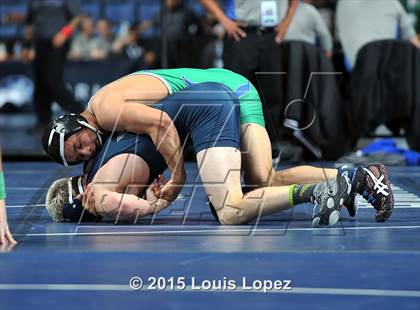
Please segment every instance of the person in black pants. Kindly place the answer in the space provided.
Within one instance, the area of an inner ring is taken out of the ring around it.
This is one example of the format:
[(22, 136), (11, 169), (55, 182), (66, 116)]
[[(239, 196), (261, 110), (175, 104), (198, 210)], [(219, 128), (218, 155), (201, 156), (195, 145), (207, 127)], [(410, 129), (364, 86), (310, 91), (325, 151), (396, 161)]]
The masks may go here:
[(34, 106), (37, 119), (37, 124), (35, 131), (42, 128), (50, 122), (52, 114), (51, 105), (53, 101), (57, 102), (61, 107), (69, 112), (79, 112), (83, 110), (83, 106), (75, 100), (72, 94), (65, 86), (63, 77), (66, 58), (69, 48), (69, 40), (75, 27), (77, 27), (80, 20), (79, 1), (69, 0), (58, 0), (54, 1), (40, 0), (35, 0), (30, 2), (26, 23), (33, 27), (35, 44), (35, 50), (34, 71), (35, 83)]
[[(283, 1), (279, 0), (265, 1), (261, 0), (247, 1), (240, 0), (226, 1), (218, 1), (226, 4), (225, 13), (214, 0), (200, 0), (200, 2), (208, 12), (212, 14), (219, 23), (225, 28), (227, 36), (224, 41), (223, 59), (225, 68), (231, 70), (244, 76), (256, 85), (258, 85), (254, 71), (270, 71), (270, 63), (277, 61), (276, 46), (282, 42), (292, 21), (300, 1), (296, 0)], [(269, 50), (263, 46), (269, 44), (274, 47)], [(268, 62), (268, 68), (263, 68), (262, 62)], [(285, 16), (281, 18), (283, 11)]]
[(223, 48), (223, 57), (224, 67), (245, 77), (255, 85), (263, 99), (264, 107), (264, 113), (267, 123), (267, 130), (272, 141), (290, 139), (289, 133), (284, 130), (273, 130), (281, 126), (270, 116), (281, 114), (283, 99), (278, 87), (285, 75), (274, 74), (257, 76), (254, 72), (271, 72), (276, 71), (273, 67), (279, 59), (279, 46), (285, 37), (299, 5), (300, 0), (273, 0), (269, 1), (261, 0), (244, 1), (246, 0), (218, 1), (225, 4), (224, 11), (215, 0), (199, 0), (206, 10), (213, 15), (226, 31)]

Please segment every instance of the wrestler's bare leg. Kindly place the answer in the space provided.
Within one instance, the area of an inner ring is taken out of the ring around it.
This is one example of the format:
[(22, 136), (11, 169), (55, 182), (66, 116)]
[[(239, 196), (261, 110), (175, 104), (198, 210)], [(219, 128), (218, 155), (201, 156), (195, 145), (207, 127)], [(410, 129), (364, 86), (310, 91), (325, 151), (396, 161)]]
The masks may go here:
[(269, 137), (265, 128), (257, 124), (251, 123), (241, 124), (241, 143), (242, 163), (242, 167), (244, 174), (244, 180), (247, 185), (251, 185), (259, 187), (265, 187), (270, 185), (274, 176), (274, 170), (272, 166), (271, 147), (271, 143)]
[(222, 224), (232, 225), (245, 223), (259, 217), (290, 208), (288, 197), (289, 191), (289, 187), (267, 187), (254, 190), (244, 195), (241, 188), (240, 176), (241, 162), (241, 155), (239, 150), (229, 147), (217, 147), (200, 151), (197, 155), (197, 161), (199, 169), (199, 173), (206, 191), (212, 204), (215, 208)]
[(269, 137), (265, 128), (257, 124), (248, 123), (241, 125), (241, 141), (242, 163), (242, 168), (244, 172), (244, 180), (247, 185), (252, 185), (257, 187), (278, 186), (297, 184), (312, 184), (324, 181), (326, 176), (330, 180), (335, 180), (337, 175), (337, 169), (325, 169), (309, 166), (303, 166), (295, 167), (275, 172), (272, 166), (271, 151), (271, 143)]
[(322, 182), (327, 178), (329, 180), (335, 180), (337, 177), (337, 169), (324, 169), (311, 166), (300, 166), (296, 167), (290, 168), (284, 170), (276, 171), (271, 186), (282, 186), (294, 184), (312, 184)]

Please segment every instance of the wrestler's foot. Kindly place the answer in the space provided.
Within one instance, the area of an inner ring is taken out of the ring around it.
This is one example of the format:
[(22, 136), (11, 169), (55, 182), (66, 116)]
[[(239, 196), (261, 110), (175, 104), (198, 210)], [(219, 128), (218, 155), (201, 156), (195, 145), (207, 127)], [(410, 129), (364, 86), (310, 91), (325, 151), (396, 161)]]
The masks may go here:
[(355, 217), (358, 208), (356, 202), (356, 192), (353, 192), (353, 190), (347, 198), (346, 197), (343, 203), (343, 207), (345, 207), (351, 217)]
[[(351, 194), (347, 196), (344, 200), (343, 205), (347, 210), (351, 218), (355, 216), (357, 212), (356, 197), (357, 192), (354, 186), (352, 186)], [(340, 176), (346, 178), (347, 182), (350, 182), (350, 184), (354, 184), (352, 178), (350, 178), (348, 171), (344, 171)], [(355, 168), (355, 172), (356, 170), (360, 168)]]
[(375, 208), (376, 212), (375, 218), (377, 222), (382, 222), (388, 220), (391, 215), (393, 211), (394, 203), (394, 199), (389, 177), (389, 174), (386, 167), (380, 164), (375, 164), (367, 167), (368, 168), (363, 168), (364, 174), (364, 181), (358, 190), (369, 203)]
[(324, 227), (331, 226), (337, 223), (340, 217), (340, 211), (342, 207), (345, 200), (350, 200), (349, 195), (350, 197), (352, 188), (351, 183), (348, 178), (338, 175), (336, 182), (331, 182), (327, 185), (325, 182), (318, 184), (314, 192), (315, 204), (319, 204), (320, 209), (318, 213), (313, 217), (312, 223), (314, 227)]

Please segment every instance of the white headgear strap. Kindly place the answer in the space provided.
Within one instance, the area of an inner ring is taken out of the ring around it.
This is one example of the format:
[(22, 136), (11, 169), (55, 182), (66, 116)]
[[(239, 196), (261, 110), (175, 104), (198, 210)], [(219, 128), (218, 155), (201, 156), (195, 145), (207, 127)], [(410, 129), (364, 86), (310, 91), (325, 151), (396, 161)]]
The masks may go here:
[[(73, 196), (73, 188), (72, 183), (73, 177), (69, 177), (67, 181), (69, 196), (69, 203), (72, 204), (74, 203)], [(79, 191), (79, 195), (81, 193), (83, 193), (82, 176), (78, 176), (77, 179), (77, 186)]]
[(65, 127), (61, 126), (57, 126), (53, 128), (52, 128), (50, 133), (48, 143), (48, 147), (50, 147), (55, 133), (59, 134), (59, 147), (60, 155), (64, 165), (68, 168), (68, 164), (65, 158), (64, 146), (65, 140)]

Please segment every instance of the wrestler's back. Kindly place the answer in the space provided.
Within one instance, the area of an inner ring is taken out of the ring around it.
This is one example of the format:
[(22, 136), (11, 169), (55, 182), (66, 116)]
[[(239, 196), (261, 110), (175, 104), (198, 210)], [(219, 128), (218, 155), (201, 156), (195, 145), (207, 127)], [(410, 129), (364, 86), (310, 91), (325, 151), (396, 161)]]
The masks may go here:
[(97, 109), (99, 104), (111, 96), (114, 100), (106, 103), (111, 104), (134, 103), (133, 102), (147, 105), (151, 105), (159, 101), (169, 95), (168, 89), (162, 81), (154, 76), (146, 75), (127, 75), (101, 88), (92, 98), (89, 104), (91, 110), (95, 115), (95, 110)]
[[(105, 143), (103, 148), (98, 152), (93, 160), (93, 164), (89, 170), (87, 181), (88, 183), (92, 181), (95, 175), (100, 169), (114, 158), (123, 154), (131, 154), (141, 158), (147, 165), (149, 169), (148, 184), (166, 169), (166, 164), (163, 158), (154, 145), (149, 136), (145, 135), (139, 135), (128, 133), (116, 133), (111, 137), (109, 137)], [(116, 179), (118, 179), (119, 175), (116, 175)]]

